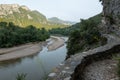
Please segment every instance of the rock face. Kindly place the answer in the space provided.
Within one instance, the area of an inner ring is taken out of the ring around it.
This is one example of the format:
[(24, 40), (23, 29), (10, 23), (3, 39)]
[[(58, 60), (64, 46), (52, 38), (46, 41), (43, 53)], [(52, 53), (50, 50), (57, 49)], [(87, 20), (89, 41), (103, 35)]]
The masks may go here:
[(14, 14), (12, 13), (16, 12), (20, 13), (19, 7), (20, 8), (27, 10), (31, 10), (29, 8), (25, 6), (21, 6), (17, 4), (1, 4), (0, 7), (0, 16), (6, 16), (10, 14)]
[(99, 0), (102, 1), (103, 9), (103, 18), (102, 22), (104, 26), (104, 28), (106, 31), (107, 32), (115, 31), (119, 29), (120, 27), (119, 28), (120, 24), (120, 0)]
[[(48, 78), (48, 80), (84, 80), (83, 72), (86, 66), (87, 66), (92, 63), (96, 61), (100, 61), (105, 59), (109, 59), (116, 53), (120, 52), (120, 38), (114, 35), (113, 36), (111, 35), (107, 35), (107, 39), (108, 41), (106, 45), (102, 46), (99, 47), (92, 50), (90, 50), (86, 52), (79, 53), (70, 57), (70, 58), (61, 64), (63, 64), (61, 67), (61, 65), (56, 68), (56, 71), (53, 71), (57, 74), (53, 76)], [(119, 31), (120, 21), (120, 0), (99, 0), (102, 1), (103, 9), (103, 14), (102, 27), (105, 32), (108, 33), (115, 31), (115, 32)], [(66, 66), (67, 68), (69, 70), (66, 70)], [(93, 80), (92, 78), (91, 80)], [(95, 80), (97, 80), (96, 78)], [(102, 78), (101, 80), (103, 80)], [(111, 80), (113, 80), (112, 78)]]

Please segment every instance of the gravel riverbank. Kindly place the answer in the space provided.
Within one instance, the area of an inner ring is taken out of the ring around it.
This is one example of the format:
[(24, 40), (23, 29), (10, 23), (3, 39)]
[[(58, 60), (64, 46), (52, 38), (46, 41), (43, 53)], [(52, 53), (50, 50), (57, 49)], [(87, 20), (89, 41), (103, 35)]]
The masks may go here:
[[(20, 58), (28, 56), (33, 55), (41, 51), (43, 46), (47, 44), (47, 42), (41, 42), (39, 43), (33, 43), (25, 44), (20, 46), (9, 48), (1, 48), (0, 51), (0, 61), (4, 61), (14, 59)], [(62, 46), (63, 44), (64, 46), (64, 40), (62, 38), (53, 36), (52, 35), (51, 39), (53, 42), (53, 43), (48, 45), (48, 49), (49, 51), (54, 50)]]
[(47, 48), (48, 48), (48, 51), (56, 50), (58, 48), (64, 45), (65, 41), (65, 40), (60, 37), (55, 36), (51, 36), (52, 40), (53, 38), (53, 43), (49, 44)]

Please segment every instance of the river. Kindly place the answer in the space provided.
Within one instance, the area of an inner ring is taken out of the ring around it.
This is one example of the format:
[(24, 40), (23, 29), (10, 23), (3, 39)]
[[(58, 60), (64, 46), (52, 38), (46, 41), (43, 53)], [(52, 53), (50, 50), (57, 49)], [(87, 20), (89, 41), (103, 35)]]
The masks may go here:
[[(17, 74), (21, 74), (23, 73), (27, 75), (26, 78), (26, 80), (45, 80), (44, 78), (57, 66), (62, 62), (65, 60), (67, 50), (66, 47), (66, 43), (65, 45), (53, 51), (48, 51), (47, 46), (44, 46), (42, 51), (41, 51), (36, 55), (32, 56), (19, 59), (8, 61), (4, 62), (0, 62), (0, 80), (16, 80), (16, 78)], [(68, 39), (64, 37), (65, 41), (66, 40)]]

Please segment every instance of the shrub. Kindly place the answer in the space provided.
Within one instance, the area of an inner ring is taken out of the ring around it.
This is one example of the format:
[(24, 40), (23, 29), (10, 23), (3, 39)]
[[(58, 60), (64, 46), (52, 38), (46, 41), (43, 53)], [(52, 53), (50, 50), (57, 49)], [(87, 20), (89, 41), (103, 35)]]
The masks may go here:
[(73, 31), (70, 35), (67, 45), (68, 52), (67, 53), (68, 55), (72, 55), (80, 51), (87, 50), (96, 45), (96, 46), (105, 44), (106, 42), (106, 38), (102, 37), (97, 27), (98, 24), (93, 20), (91, 19), (87, 20), (81, 20), (80, 29), (78, 30)]
[(16, 80), (26, 80), (25, 77), (26, 79), (26, 74), (21, 73), (23, 74), (18, 74), (16, 78)]

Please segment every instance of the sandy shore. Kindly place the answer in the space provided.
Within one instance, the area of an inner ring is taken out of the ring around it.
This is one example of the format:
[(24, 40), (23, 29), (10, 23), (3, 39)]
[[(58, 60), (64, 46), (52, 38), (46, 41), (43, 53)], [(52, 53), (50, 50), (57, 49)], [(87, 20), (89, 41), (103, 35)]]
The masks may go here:
[[(35, 44), (31, 43), (22, 45), (17, 47), (7, 48), (1, 48), (0, 51), (0, 61), (7, 61), (8, 60), (20, 58), (28, 56), (33, 55), (41, 51), (42, 50), (42, 46), (46, 44), (48, 42), (42, 42), (38, 43), (33, 43)], [(53, 36), (52, 35), (51, 39), (53, 42), (53, 43), (48, 45), (48, 50), (51, 51), (56, 49), (62, 46), (63, 44), (64, 46), (64, 40), (62, 38)]]
[[(32, 44), (33, 43), (24, 45), (18, 47), (8, 48), (0, 49), (0, 55), (1, 53), (0, 57), (0, 61), (4, 61), (8, 60), (15, 59), (23, 57), (32, 55), (37, 53), (42, 50), (42, 46), (46, 43), (44, 42), (40, 42), (42, 43), (38, 43)], [(3, 53), (2, 54), (2, 52), (3, 52)]]
[(53, 43), (49, 44), (47, 48), (48, 48), (48, 51), (56, 50), (58, 48), (64, 45), (65, 40), (59, 37), (55, 36), (51, 36), (52, 40), (53, 38)]
[(0, 51), (0, 55), (8, 53), (19, 50), (27, 48), (33, 46), (35, 44), (30, 43), (28, 44), (26, 44), (15, 47), (9, 48), (1, 48)]

